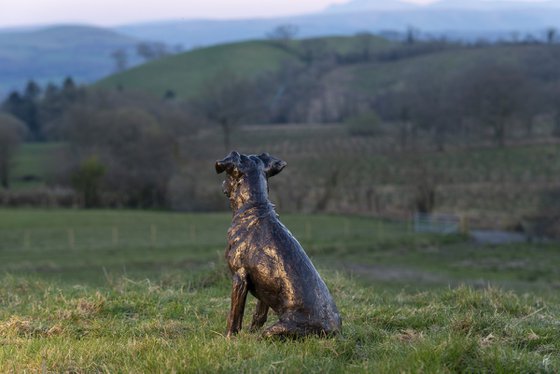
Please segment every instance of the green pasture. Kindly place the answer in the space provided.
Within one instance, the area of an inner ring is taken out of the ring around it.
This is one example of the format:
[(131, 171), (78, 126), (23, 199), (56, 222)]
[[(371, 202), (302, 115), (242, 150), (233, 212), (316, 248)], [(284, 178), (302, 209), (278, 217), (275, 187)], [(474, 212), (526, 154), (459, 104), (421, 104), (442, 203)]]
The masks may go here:
[(49, 173), (56, 170), (57, 153), (64, 147), (64, 143), (51, 142), (53, 143), (26, 143), (22, 145), (13, 162), (14, 167), (12, 181), (13, 187), (17, 189), (39, 187), (44, 185)]
[[(322, 215), (281, 215), (281, 219), (301, 242), (325, 279), (343, 316), (343, 334), (326, 340), (313, 337), (297, 341), (266, 340), (245, 331), (231, 340), (223, 336), (229, 303), (230, 282), (223, 258), (226, 231), (231, 217), (228, 213), (194, 214), (130, 211), (0, 210), (0, 220), (0, 372), (136, 373), (141, 372), (440, 372), (557, 372), (560, 368), (560, 301), (558, 297), (560, 252), (557, 245), (522, 245), (495, 247), (477, 245), (460, 236), (439, 236), (413, 233), (409, 224), (361, 217)], [(249, 297), (245, 323), (250, 319), (255, 298)]]
[(296, 58), (291, 54), (269, 42), (257, 41), (251, 41), (197, 49), (191, 52), (184, 53), (176, 56), (172, 56), (130, 69), (122, 73), (111, 76), (96, 83), (97, 87), (113, 89), (118, 86), (126, 90), (141, 90), (161, 97), (170, 89), (180, 97), (189, 98), (194, 96), (215, 78), (225, 73), (234, 73), (239, 76), (252, 78), (259, 74), (274, 71), (279, 68), (282, 63), (287, 61), (296, 62)]

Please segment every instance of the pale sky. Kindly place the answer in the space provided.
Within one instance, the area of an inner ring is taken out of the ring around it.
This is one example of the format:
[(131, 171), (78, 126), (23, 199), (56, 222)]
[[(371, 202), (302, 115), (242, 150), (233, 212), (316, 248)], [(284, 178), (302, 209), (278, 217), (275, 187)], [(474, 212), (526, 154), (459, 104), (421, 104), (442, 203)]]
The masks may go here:
[[(58, 23), (83, 23), (106, 26), (111, 26), (144, 21), (176, 19), (211, 18), (233, 18), (272, 17), (307, 13), (319, 11), (332, 4), (347, 2), (351, 0), (154, 0), (20, 0), (0, 0), (0, 28), (5, 27), (53, 24)], [(436, 0), (401, 0), (407, 2), (425, 4)]]

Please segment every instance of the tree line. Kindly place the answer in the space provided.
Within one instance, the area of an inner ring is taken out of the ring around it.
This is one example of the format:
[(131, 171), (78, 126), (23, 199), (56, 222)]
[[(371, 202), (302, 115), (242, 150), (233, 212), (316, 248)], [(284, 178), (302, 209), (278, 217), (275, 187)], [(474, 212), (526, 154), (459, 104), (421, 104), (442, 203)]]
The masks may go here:
[[(416, 31), (410, 31), (402, 41), (385, 48), (376, 48), (378, 38), (366, 33), (356, 35), (353, 49), (340, 50), (323, 39), (294, 40), (297, 29), (279, 29), (269, 35), (269, 42), (295, 56), (295, 61), (282, 63), (278, 70), (247, 79), (232, 71), (224, 71), (208, 82), (195, 98), (183, 100), (169, 94), (162, 98), (120, 90), (107, 91), (79, 86), (69, 77), (59, 85), (51, 84), (42, 87), (31, 80), (21, 92), (15, 90), (1, 103), (0, 130), (0, 179), (5, 189), (9, 187), (14, 154), (19, 142), (61, 142), (65, 145), (50, 176), (52, 184), (68, 186), (77, 192), (81, 206), (170, 207), (173, 199), (169, 192), (177, 185), (178, 175), (191, 184), (192, 170), (183, 140), (195, 139), (197, 134), (210, 126), (220, 129), (224, 151), (230, 151), (233, 136), (240, 126), (248, 124), (344, 123), (350, 135), (357, 137), (389, 137), (403, 150), (425, 145), (444, 152), (449, 145), (488, 144), (503, 147), (514, 133), (526, 139), (541, 135), (544, 127), (550, 136), (560, 136), (560, 70), (557, 63), (560, 57), (560, 48), (555, 42), (555, 34), (549, 35), (550, 42), (534, 42), (534, 48), (521, 61), (483, 57), (494, 45), (469, 45), (441, 40), (419, 40)], [(328, 84), (329, 75), (341, 68), (357, 66), (383, 66), (431, 54), (467, 51), (480, 48), (482, 57), (467, 64), (461, 70), (444, 73), (439, 69), (416, 70), (412, 75), (403, 74), (401, 80), (378, 91), (342, 88)], [(418, 202), (418, 209), (431, 210), (433, 191), (421, 186), (423, 200)], [(335, 173), (327, 179), (323, 201), (329, 198), (329, 185), (336, 185), (340, 177)], [(527, 41), (506, 44), (514, 48), (527, 46)], [(318, 202), (319, 207), (329, 204)]]

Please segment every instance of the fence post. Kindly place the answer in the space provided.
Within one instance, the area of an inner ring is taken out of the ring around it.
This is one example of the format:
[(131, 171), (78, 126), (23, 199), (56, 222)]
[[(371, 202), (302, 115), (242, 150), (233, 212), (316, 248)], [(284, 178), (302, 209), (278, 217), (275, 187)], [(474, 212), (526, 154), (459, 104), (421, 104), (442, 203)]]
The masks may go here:
[(75, 248), (75, 234), (74, 229), (70, 228), (68, 230), (67, 228), (68, 244), (70, 249), (74, 250)]
[(469, 233), (469, 222), (467, 217), (465, 216), (467, 215), (462, 214), (460, 217), (460, 230), (461, 234), (466, 235), (470, 234)]
[(119, 242), (119, 230), (117, 226), (113, 226), (112, 229), (112, 242), (113, 246), (117, 246)]
[(196, 240), (196, 226), (193, 224), (191, 224), (190, 227), (190, 240), (193, 242), (197, 241)]
[(154, 247), (156, 246), (157, 238), (157, 228), (153, 223), (150, 228), (150, 234), (151, 242), (151, 246)]
[(29, 249), (31, 245), (31, 235), (29, 231), (30, 230), (26, 230), (24, 234), (23, 243), (24, 249)]
[(350, 227), (349, 220), (347, 217), (344, 222), (344, 235), (347, 239), (350, 235)]

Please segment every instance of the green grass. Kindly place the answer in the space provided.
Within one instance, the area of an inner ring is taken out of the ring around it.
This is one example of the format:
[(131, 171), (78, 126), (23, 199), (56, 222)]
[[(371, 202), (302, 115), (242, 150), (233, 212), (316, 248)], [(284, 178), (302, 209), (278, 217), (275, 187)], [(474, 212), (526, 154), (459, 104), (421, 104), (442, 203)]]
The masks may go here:
[[(466, 242), (463, 238), (417, 235), (407, 230), (407, 225), (358, 217), (319, 215), (282, 215), (282, 220), (303, 244), (332, 291), (343, 318), (343, 335), (328, 339), (311, 338), (285, 342), (266, 340), (245, 331), (229, 341), (223, 336), (229, 303), (230, 282), (222, 258), (230, 215), (119, 211), (32, 210), (0, 210), (0, 372), (344, 372), (557, 372), (560, 368), (560, 301), (553, 289), (558, 288), (558, 270), (554, 268), (560, 256), (557, 246), (480, 247)], [(250, 297), (245, 324), (256, 301)], [(469, 286), (469, 279), (478, 279), (482, 282)], [(538, 279), (530, 278), (535, 273), (543, 274)], [(399, 268), (400, 276), (391, 278)], [(523, 260), (524, 265), (510, 266)]]
[(245, 78), (251, 78), (268, 71), (273, 71), (279, 68), (284, 61), (298, 61), (293, 55), (280, 48), (268, 42), (260, 41), (251, 41), (198, 49), (193, 51), (155, 61), (106, 78), (97, 83), (96, 87), (107, 88), (121, 87), (127, 90), (140, 90), (161, 96), (169, 90), (174, 91), (179, 97), (186, 98), (194, 96), (199, 92), (216, 77), (225, 72), (231, 72)]
[(56, 159), (57, 152), (65, 146), (61, 143), (24, 143), (16, 155), (14, 162), (13, 183), (13, 188), (29, 188), (43, 186), (48, 175), (49, 171), (53, 170)]
[(532, 60), (534, 55), (550, 53), (551, 49), (545, 46), (525, 45), (507, 45), (479, 48), (454, 48), (394, 61), (375, 62), (344, 67), (333, 73), (342, 74), (350, 78), (346, 80), (349, 90), (356, 89), (369, 94), (376, 94), (391, 89), (405, 87), (421, 77), (438, 77), (438, 81), (446, 83), (454, 77), (475, 67), (481, 63), (502, 65), (523, 68)]
[[(171, 88), (180, 98), (189, 98), (194, 96), (215, 77), (224, 71), (232, 71), (246, 78), (253, 78), (264, 72), (277, 70), (283, 62), (301, 63), (300, 58), (292, 51), (297, 51), (301, 44), (308, 41), (291, 43), (292, 52), (279, 47), (268, 41), (252, 41), (228, 44), (198, 49), (139, 66), (121, 73), (110, 76), (98, 82), (96, 86), (104, 88), (122, 87), (126, 89), (138, 90), (161, 96)], [(446, 49), (433, 51), (429, 53), (392, 60), (363, 63), (337, 66), (322, 79), (326, 91), (339, 92), (353, 92), (357, 90), (370, 95), (376, 95), (387, 90), (404, 87), (422, 76), (437, 76), (442, 81), (449, 80), (458, 74), (467, 71), (483, 62), (522, 68), (527, 68), (538, 62), (541, 55), (547, 62), (555, 51), (548, 46), (538, 45), (499, 45), (490, 47), (465, 47), (451, 46)], [(361, 53), (364, 47), (364, 41), (359, 37), (322, 37), (308, 40), (320, 43), (325, 49), (342, 53)], [(406, 51), (406, 47), (379, 37), (372, 37), (370, 47), (371, 53), (375, 55), (392, 49)]]
[[(97, 87), (112, 89), (116, 87), (121, 87), (127, 90), (138, 90), (161, 96), (169, 90), (174, 91), (180, 98), (192, 98), (215, 78), (224, 72), (232, 72), (244, 78), (254, 78), (263, 73), (275, 71), (284, 63), (288, 62), (297, 64), (302, 63), (296, 52), (300, 47), (301, 42), (292, 42), (289, 50), (280, 47), (269, 41), (249, 41), (202, 48), (180, 54), (142, 65), (118, 74), (110, 76), (98, 82)], [(321, 43), (324, 48), (342, 53), (348, 53), (354, 51), (360, 51), (363, 47), (359, 38), (353, 37), (323, 37), (309, 40)], [(393, 43), (381, 38), (372, 37), (370, 47), (372, 51), (379, 51), (389, 48)]]

